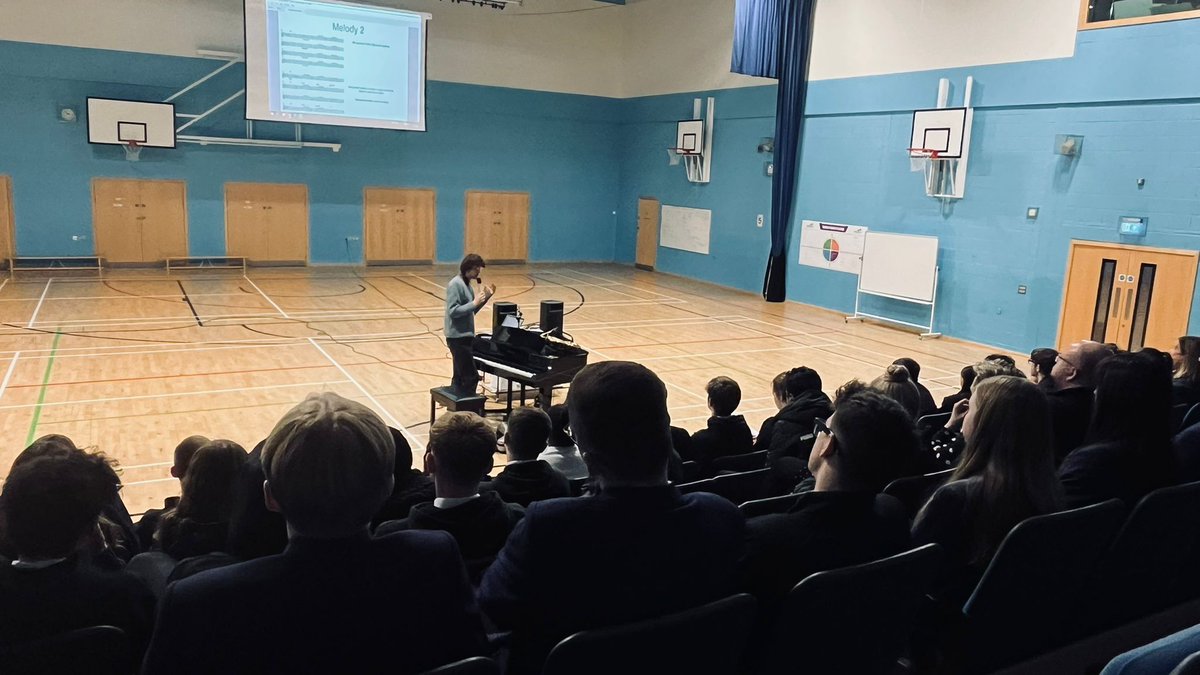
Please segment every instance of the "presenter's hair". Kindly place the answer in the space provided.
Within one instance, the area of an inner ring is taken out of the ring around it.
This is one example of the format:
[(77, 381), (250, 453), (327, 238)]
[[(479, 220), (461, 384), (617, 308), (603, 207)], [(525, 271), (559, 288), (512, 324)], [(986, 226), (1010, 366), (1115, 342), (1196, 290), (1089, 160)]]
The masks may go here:
[(480, 255), (472, 253), (464, 257), (460, 264), (460, 274), (464, 275), (471, 269), (478, 267), (486, 267), (486, 263)]

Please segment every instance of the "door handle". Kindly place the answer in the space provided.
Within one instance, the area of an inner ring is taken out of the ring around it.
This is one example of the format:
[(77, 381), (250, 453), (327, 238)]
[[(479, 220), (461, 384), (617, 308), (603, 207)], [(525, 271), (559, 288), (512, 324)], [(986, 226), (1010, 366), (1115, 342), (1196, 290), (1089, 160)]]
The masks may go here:
[(1133, 304), (1133, 295), (1134, 291), (1133, 288), (1129, 288), (1128, 290), (1126, 302), (1126, 320), (1130, 320), (1132, 316)]

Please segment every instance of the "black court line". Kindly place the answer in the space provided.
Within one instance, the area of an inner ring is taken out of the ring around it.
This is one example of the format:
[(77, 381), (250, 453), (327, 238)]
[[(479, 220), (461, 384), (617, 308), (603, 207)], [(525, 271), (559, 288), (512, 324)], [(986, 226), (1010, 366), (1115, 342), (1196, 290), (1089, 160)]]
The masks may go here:
[(198, 326), (205, 327), (201, 319), (198, 315), (187, 293), (182, 284), (181, 280), (177, 280), (178, 286), (183, 296), (184, 301), (186, 302), (194, 317)]

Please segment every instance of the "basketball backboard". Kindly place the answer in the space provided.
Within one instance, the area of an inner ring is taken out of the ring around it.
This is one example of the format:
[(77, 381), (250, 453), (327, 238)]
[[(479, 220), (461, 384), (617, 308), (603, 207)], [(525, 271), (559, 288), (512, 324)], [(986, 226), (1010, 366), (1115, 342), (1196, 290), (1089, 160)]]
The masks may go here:
[(125, 145), (132, 143), (142, 147), (176, 148), (175, 125), (175, 104), (88, 97), (87, 104), (88, 142), (94, 144)]
[(957, 159), (962, 157), (967, 114), (967, 108), (940, 108), (938, 109), (917, 110), (913, 114), (912, 134), (909, 148), (935, 151), (939, 159)]
[(674, 151), (679, 154), (703, 154), (705, 130), (703, 120), (684, 120), (677, 123), (677, 140)]

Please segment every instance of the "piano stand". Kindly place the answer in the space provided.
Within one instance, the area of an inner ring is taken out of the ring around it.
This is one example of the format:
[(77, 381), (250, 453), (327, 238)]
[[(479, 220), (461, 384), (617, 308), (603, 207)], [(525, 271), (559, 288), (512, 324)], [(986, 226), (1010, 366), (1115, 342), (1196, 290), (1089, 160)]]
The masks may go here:
[(463, 396), (454, 391), (453, 387), (445, 386), (432, 388), (430, 392), (431, 397), (430, 406), (430, 424), (432, 425), (436, 416), (436, 409), (439, 404), (451, 412), (463, 411), (475, 413), (483, 417), (485, 398), (476, 394)]

